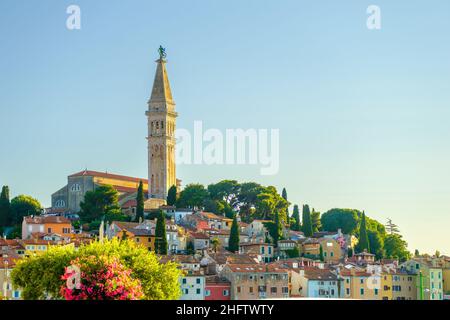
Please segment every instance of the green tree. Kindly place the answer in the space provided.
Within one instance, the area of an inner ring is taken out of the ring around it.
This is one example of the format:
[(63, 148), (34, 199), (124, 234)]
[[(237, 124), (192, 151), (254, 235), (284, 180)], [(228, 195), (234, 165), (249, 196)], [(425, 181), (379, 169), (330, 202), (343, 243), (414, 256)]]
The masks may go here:
[(177, 187), (174, 185), (169, 188), (167, 198), (167, 204), (170, 206), (174, 206), (176, 204), (177, 198)]
[(361, 221), (360, 226), (358, 248), (359, 252), (364, 252), (362, 251), (367, 250), (367, 252), (370, 252), (370, 247), (368, 234), (366, 226), (366, 217), (364, 212), (363, 212)]
[(278, 241), (282, 239), (283, 237), (283, 235), (282, 230), (283, 232), (282, 224), (279, 218), (279, 213), (277, 212), (275, 213), (274, 224), (274, 228), (275, 228), (274, 232), (272, 236), (274, 243), (275, 247), (278, 247)]
[(414, 256), (416, 257), (420, 257), (420, 253), (418, 249), (415, 249)]
[(300, 231), (301, 227), (300, 220), (299, 208), (298, 205), (294, 205), (293, 209), (293, 213), (292, 215), (294, 219), (294, 224), (295, 225), (291, 226), (291, 229), (296, 231)]
[(388, 234), (384, 241), (384, 246), (385, 254), (387, 258), (393, 258), (398, 259), (403, 262), (411, 258), (411, 253), (407, 249), (407, 242), (403, 240), (401, 235), (397, 234)]
[(220, 245), (220, 240), (216, 237), (214, 237), (211, 241), (212, 249), (213, 247), (214, 252), (217, 252), (217, 250)]
[(193, 241), (191, 241), (191, 240), (187, 242), (186, 249), (188, 255), (194, 255), (195, 253), (195, 247)]
[(229, 240), (228, 245), (228, 250), (232, 252), (237, 252), (239, 249), (239, 244), (240, 240), (239, 235), (239, 228), (236, 216), (236, 214), (233, 218), (232, 226), (231, 227)]
[(282, 193), (281, 195), (284, 200), (288, 203), (288, 206), (286, 208), (286, 214), (287, 220), (286, 220), (289, 224), (289, 204), (287, 194), (287, 192), (285, 188), (282, 189)]
[(66, 283), (61, 278), (71, 261), (79, 257), (105, 256), (118, 258), (123, 265), (132, 270), (131, 276), (140, 281), (145, 295), (144, 299), (153, 300), (177, 300), (181, 295), (179, 280), (182, 274), (176, 263), (170, 262), (162, 264), (154, 253), (149, 251), (144, 247), (137, 244), (132, 240), (121, 241), (117, 239), (106, 240), (102, 243), (96, 241), (86, 245), (82, 245), (78, 250), (70, 246), (52, 246), (44, 253), (37, 255), (31, 255), (17, 261), (11, 275), (14, 286), (22, 289), (24, 300), (32, 300), (45, 299), (47, 295), (56, 299), (62, 299), (60, 288)]
[(385, 256), (384, 245), (384, 238), (382, 234), (380, 232), (368, 229), (367, 231), (369, 242), (369, 249), (370, 253), (375, 254), (377, 260), (381, 259)]
[(303, 222), (302, 226), (302, 230), (305, 236), (307, 237), (311, 237), (313, 234), (312, 224), (311, 217), (310, 209), (308, 205), (307, 204), (303, 206), (302, 217)]
[(324, 254), (322, 245), (320, 245), (320, 249), (319, 254), (320, 261), (322, 261), (323, 263), (324, 259)]
[(10, 211), (11, 209), (11, 216), (10, 225), (16, 225), (22, 223), (23, 217), (31, 215), (40, 215), (42, 207), (39, 201), (34, 198), (30, 196), (24, 195), (19, 195), (11, 200)]
[(155, 250), (156, 248), (156, 252), (162, 255), (167, 255), (168, 248), (168, 244), (166, 234), (166, 229), (165, 216), (162, 210), (159, 210), (159, 213), (155, 229), (156, 245)]
[(143, 184), (141, 180), (137, 191), (136, 202), (137, 200), (136, 209), (136, 222), (139, 222), (144, 220), (144, 195)]
[(10, 226), (12, 218), (11, 215), (11, 207), (10, 202), (9, 187), (7, 186), (3, 186), (2, 189), (0, 196), (0, 227), (6, 227)]
[(295, 258), (300, 257), (300, 252), (298, 246), (296, 246), (292, 249), (290, 249), (285, 251), (289, 259), (290, 258)]
[(203, 205), (205, 200), (209, 198), (208, 192), (203, 185), (199, 184), (188, 184), (180, 193), (179, 197), (177, 201), (177, 207), (181, 208), (183, 207), (187, 207), (191, 208), (196, 207), (201, 208)]
[(116, 216), (120, 216), (121, 212), (118, 202), (118, 192), (113, 186), (109, 185), (104, 185), (96, 188), (95, 190), (86, 192), (84, 197), (84, 201), (80, 201), (80, 206), (81, 210), (79, 214), (82, 221), (89, 223), (95, 220), (101, 220), (104, 216), (109, 221), (115, 219)]
[(321, 231), (322, 228), (320, 216), (320, 212), (314, 210), (314, 208), (313, 207), (311, 214), (312, 225), (313, 233), (320, 231)]
[(339, 209), (335, 208), (328, 211), (322, 214), (321, 218), (322, 230), (333, 232), (337, 232), (339, 228), (345, 234), (357, 235), (358, 225), (359, 221), (358, 210), (350, 209)]

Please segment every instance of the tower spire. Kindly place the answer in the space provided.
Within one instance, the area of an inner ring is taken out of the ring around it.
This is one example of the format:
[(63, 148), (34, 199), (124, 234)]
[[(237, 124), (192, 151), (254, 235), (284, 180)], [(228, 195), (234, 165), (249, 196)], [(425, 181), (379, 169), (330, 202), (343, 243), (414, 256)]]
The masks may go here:
[(166, 68), (166, 56), (165, 49), (160, 46), (158, 50), (159, 55), (159, 59), (155, 61), (157, 65), (151, 96), (148, 102), (148, 110), (146, 114), (148, 118), (148, 149), (149, 197), (165, 200), (167, 196), (168, 189), (176, 184), (175, 161), (175, 131), (177, 114), (175, 111), (175, 103), (172, 96), (171, 90)]

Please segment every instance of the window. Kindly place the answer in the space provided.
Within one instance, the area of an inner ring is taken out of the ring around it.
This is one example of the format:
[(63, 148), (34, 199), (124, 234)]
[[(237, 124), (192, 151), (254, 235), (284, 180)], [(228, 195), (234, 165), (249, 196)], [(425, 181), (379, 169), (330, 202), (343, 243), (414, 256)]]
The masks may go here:
[(261, 254), (264, 254), (265, 252), (265, 248), (263, 245), (261, 248)]
[(271, 287), (271, 292), (272, 294), (276, 294), (277, 292), (277, 287)]
[(65, 201), (63, 200), (57, 200), (55, 203), (55, 207), (60, 208), (66, 207), (65, 206)]
[(360, 288), (360, 294), (363, 295), (364, 295), (364, 289), (362, 288)]
[(70, 190), (73, 192), (77, 192), (81, 190), (81, 186), (78, 184), (74, 184), (72, 185)]
[(52, 232), (52, 228), (48, 228), (47, 231), (47, 233), (51, 233)]
[(229, 296), (229, 290), (223, 290), (223, 296)]
[(205, 296), (207, 296), (207, 297), (211, 295), (211, 291), (209, 290), (205, 290)]
[(201, 279), (199, 278), (197, 278), (196, 281), (197, 284), (200, 284), (201, 283)]
[(184, 289), (184, 294), (187, 294), (185, 295), (189, 294), (189, 289)]
[(237, 288), (237, 292), (240, 293), (241, 293), (241, 288), (239, 285)]
[(335, 293), (334, 289), (331, 289), (331, 294), (333, 297)]
[(186, 284), (187, 283), (187, 279), (185, 278), (183, 278), (182, 281), (183, 284)]
[(378, 295), (378, 289), (374, 289), (374, 294), (377, 295)]
[(196, 291), (197, 296), (199, 294), (201, 294), (201, 289), (197, 288)]
[(332, 257), (334, 257), (334, 252), (331, 252), (330, 255)]
[(249, 293), (253, 293), (253, 287), (249, 287)]
[(360, 284), (364, 284), (364, 279), (362, 277), (360, 280)]
[(268, 253), (271, 254), (272, 252), (272, 248), (270, 247), (268, 247)]
[(350, 289), (348, 288), (346, 288), (346, 295), (350, 295)]

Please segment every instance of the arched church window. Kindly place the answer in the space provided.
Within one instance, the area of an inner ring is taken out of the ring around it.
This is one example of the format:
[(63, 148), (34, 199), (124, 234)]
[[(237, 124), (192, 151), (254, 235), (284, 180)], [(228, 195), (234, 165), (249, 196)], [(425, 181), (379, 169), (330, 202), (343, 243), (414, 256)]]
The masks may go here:
[(77, 192), (81, 190), (81, 186), (78, 184), (73, 184), (71, 187), (71, 191), (73, 192)]
[(63, 200), (57, 200), (55, 203), (55, 207), (60, 208), (66, 207), (65, 206), (65, 201)]

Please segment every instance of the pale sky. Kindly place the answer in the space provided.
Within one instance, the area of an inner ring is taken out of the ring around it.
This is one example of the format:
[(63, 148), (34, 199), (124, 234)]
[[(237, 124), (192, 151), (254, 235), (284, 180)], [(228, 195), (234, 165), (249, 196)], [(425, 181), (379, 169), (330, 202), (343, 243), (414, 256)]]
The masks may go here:
[[(224, 1), (122, 1), (2, 0), (0, 6), (0, 185), (9, 185), (13, 196), (24, 193), (35, 196), (46, 206), (50, 205), (50, 195), (64, 185), (68, 175), (85, 168), (141, 177), (147, 177), (146, 118), (144, 114), (154, 75), (159, 44), (167, 48), (168, 60), (167, 67), (178, 114), (178, 128), (192, 129), (194, 120), (202, 120), (205, 128), (280, 129), (280, 169), (277, 175), (260, 176), (258, 166), (178, 165), (177, 174), (184, 184), (195, 182), (206, 184), (224, 179), (252, 181), (287, 189), (289, 201), (300, 205), (306, 203), (322, 212), (335, 207), (365, 210), (367, 215), (384, 223), (389, 216), (398, 225), (411, 250), (450, 253), (450, 125), (450, 32), (450, 1), (389, 1), (385, 0), (307, 1), (228, 0)], [(81, 7), (81, 30), (68, 30), (66, 9), (72, 3)], [(381, 8), (381, 30), (368, 30), (366, 9), (373, 3)]]

